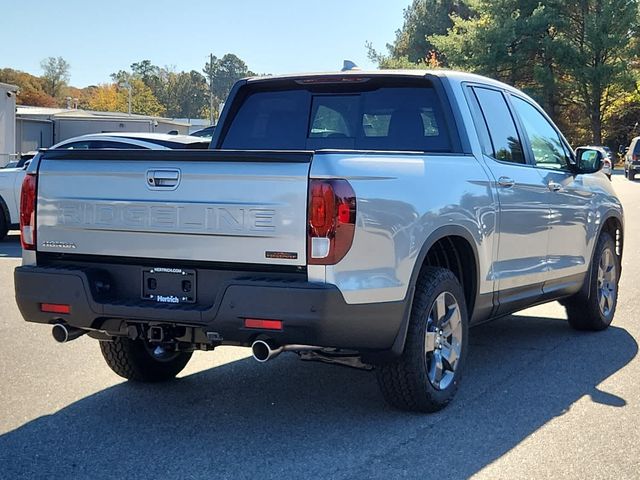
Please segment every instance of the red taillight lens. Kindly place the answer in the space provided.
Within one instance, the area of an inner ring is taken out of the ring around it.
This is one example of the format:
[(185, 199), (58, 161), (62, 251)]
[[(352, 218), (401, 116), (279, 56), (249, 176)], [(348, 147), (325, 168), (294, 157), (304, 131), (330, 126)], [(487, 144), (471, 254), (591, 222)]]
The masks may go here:
[(311, 180), (309, 186), (308, 263), (318, 265), (332, 265), (342, 260), (351, 247), (355, 230), (356, 206), (356, 198), (352, 186), (344, 179), (332, 179), (330, 180)]
[(36, 202), (37, 180), (37, 175), (27, 174), (24, 179), (22, 185), (20, 203), (20, 221), (21, 241), (23, 249), (28, 250), (35, 250), (36, 238)]
[(637, 161), (638, 158), (636, 154), (632, 154), (632, 160), (633, 162)]

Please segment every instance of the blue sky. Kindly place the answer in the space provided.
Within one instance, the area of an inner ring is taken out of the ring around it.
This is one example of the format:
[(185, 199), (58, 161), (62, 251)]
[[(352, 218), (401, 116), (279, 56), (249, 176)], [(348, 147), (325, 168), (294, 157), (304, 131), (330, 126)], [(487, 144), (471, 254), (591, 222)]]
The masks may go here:
[(282, 73), (337, 70), (344, 59), (351, 59), (364, 68), (374, 68), (366, 55), (365, 41), (371, 41), (378, 50), (384, 50), (385, 44), (393, 41), (396, 30), (402, 26), (404, 10), (411, 0), (323, 0), (315, 2), (284, 0), (261, 1), (257, 0), (199, 0), (186, 2), (162, 0), (151, 2), (114, 0), (97, 2), (89, 0), (26, 0), (22, 2), (9, 2), (2, 7), (0, 34), (0, 65), (40, 75), (40, 60), (50, 56), (63, 56), (71, 65), (71, 85), (79, 87), (107, 82), (111, 73), (121, 69), (127, 69), (131, 63), (146, 59), (159, 66), (173, 66), (178, 70), (202, 70), (210, 52), (219, 57), (230, 52), (239, 56), (257, 73)]

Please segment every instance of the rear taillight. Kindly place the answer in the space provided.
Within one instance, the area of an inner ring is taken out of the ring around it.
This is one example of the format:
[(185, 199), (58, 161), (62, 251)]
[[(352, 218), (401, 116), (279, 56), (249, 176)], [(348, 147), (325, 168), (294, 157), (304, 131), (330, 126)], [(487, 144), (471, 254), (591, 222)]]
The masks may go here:
[(32, 174), (27, 174), (24, 179), (22, 185), (20, 203), (20, 221), (21, 241), (23, 249), (28, 250), (35, 250), (36, 238), (36, 202), (37, 180), (37, 176)]
[(309, 186), (308, 239), (308, 263), (314, 265), (332, 265), (338, 263), (348, 252), (352, 244), (355, 230), (356, 208), (356, 198), (352, 186), (344, 179), (332, 179), (330, 180), (311, 180)]

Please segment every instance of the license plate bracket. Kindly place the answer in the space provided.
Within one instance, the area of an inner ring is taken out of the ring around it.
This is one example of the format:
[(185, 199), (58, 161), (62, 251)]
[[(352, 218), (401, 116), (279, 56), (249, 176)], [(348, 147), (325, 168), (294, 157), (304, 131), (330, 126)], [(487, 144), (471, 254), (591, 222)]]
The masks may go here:
[(196, 279), (196, 271), (188, 269), (156, 267), (151, 267), (142, 269), (142, 299), (149, 300), (164, 304), (181, 304), (186, 303), (191, 304), (196, 302), (196, 294), (197, 290)]

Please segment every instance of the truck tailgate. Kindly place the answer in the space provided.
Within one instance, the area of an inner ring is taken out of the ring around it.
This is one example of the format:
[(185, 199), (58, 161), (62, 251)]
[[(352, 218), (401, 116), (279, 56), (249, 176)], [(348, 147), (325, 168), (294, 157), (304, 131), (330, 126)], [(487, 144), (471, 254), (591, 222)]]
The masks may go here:
[(44, 152), (38, 171), (37, 228), (37, 247), (39, 251), (89, 255), (258, 264), (305, 265), (308, 173), (312, 155), (308, 152), (281, 152), (109, 150), (55, 151)]

